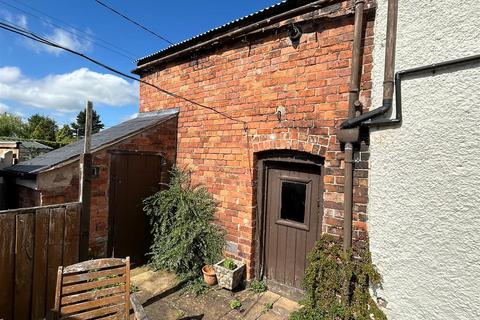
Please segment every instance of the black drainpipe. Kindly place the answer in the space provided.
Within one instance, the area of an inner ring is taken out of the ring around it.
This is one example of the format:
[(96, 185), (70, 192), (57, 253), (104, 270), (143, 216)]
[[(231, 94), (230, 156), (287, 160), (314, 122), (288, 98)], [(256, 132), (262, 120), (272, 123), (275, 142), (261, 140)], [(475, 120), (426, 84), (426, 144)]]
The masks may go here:
[(361, 121), (351, 121), (356, 125), (360, 124), (361, 126), (368, 127), (374, 126), (376, 127), (390, 125), (394, 125), (402, 122), (402, 107), (401, 84), (403, 78), (428, 72), (432, 72), (433, 74), (439, 70), (454, 67), (458, 67), (469, 64), (480, 62), (480, 54), (471, 56), (428, 65), (404, 70), (400, 71), (395, 74), (395, 118), (391, 119), (381, 119), (373, 120), (373, 118), (381, 114), (388, 112), (388, 110), (375, 116), (375, 114), (364, 119), (359, 119)]
[[(394, 74), (395, 54), (398, 10), (398, 0), (389, 0), (388, 4), (387, 21), (386, 47), (385, 52), (384, 82), (383, 85), (383, 102), (381, 107), (367, 112), (353, 118), (350, 118), (341, 124), (341, 129), (346, 129), (358, 127), (361, 123), (385, 113), (390, 110), (393, 104), (394, 82)], [(401, 111), (400, 113), (400, 121), (401, 119)]]
[[(355, 10), (352, 57), (350, 81), (348, 118), (351, 119), (355, 118), (356, 114), (356, 107), (359, 103), (360, 83), (361, 59), (361, 44), (362, 38), (363, 20), (365, 1), (363, 0), (355, 0)], [(353, 197), (353, 141), (349, 141), (345, 143), (344, 150), (345, 155), (344, 164), (345, 175), (344, 190), (344, 224), (343, 229), (344, 233), (343, 244), (343, 249), (346, 251), (352, 246), (352, 219)], [(354, 135), (358, 136), (358, 128), (350, 130), (354, 131)]]
[(353, 151), (354, 145), (360, 143), (360, 123), (368, 118), (367, 114), (382, 114), (391, 109), (394, 89), (394, 68), (396, 37), (398, 4), (398, 0), (389, 0), (388, 4), (387, 21), (387, 28), (384, 77), (383, 104), (381, 108), (360, 115), (356, 108), (361, 106), (359, 99), (359, 90), (360, 88), (358, 79), (360, 68), (360, 52), (361, 31), (360, 34), (360, 41), (358, 41), (358, 28), (362, 28), (361, 19), (358, 15), (363, 14), (363, 0), (356, 0), (355, 15), (354, 39), (352, 61), (352, 72), (350, 82), (350, 88), (348, 120), (342, 124), (336, 134), (340, 142), (344, 143), (345, 153), (345, 158), (344, 162), (345, 168), (344, 201), (344, 229), (343, 250), (348, 250), (352, 244), (353, 182)]

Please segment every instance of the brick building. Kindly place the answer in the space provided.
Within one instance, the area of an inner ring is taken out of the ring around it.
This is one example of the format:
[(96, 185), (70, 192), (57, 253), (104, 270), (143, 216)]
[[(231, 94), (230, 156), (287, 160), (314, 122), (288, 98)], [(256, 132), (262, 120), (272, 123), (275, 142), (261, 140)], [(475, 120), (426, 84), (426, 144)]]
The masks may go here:
[[(90, 237), (89, 245), (92, 256), (103, 257), (115, 251), (117, 255), (129, 255), (141, 261), (147, 249), (150, 231), (146, 230), (148, 224), (142, 211), (141, 200), (157, 190), (160, 182), (167, 182), (168, 172), (175, 160), (176, 131), (177, 123), (177, 109), (167, 111), (142, 113), (136, 118), (104, 130), (92, 136), (92, 167), (93, 171), (91, 183)], [(8, 180), (8, 208), (40, 206), (79, 201), (79, 161), (83, 148), (83, 140), (5, 169), (4, 174)], [(131, 234), (135, 234), (138, 239), (133, 246), (131, 243)]]
[[(140, 86), (140, 118), (153, 119), (147, 115), (156, 115), (160, 120), (145, 125), (133, 132), (128, 130), (104, 140), (111, 128), (94, 135), (94, 166), (97, 171), (92, 183), (92, 199), (90, 233), (90, 245), (95, 256), (143, 253), (147, 238), (135, 239), (136, 248), (120, 242), (119, 233), (134, 222), (117, 213), (131, 205), (141, 208), (140, 200), (153, 192), (147, 182), (119, 178), (118, 174), (130, 166), (127, 158), (118, 159), (117, 154), (161, 153), (166, 162), (158, 171), (164, 173), (171, 164), (192, 169), (192, 182), (205, 184), (218, 202), (217, 221), (227, 232), (226, 255), (244, 261), (247, 265), (247, 277), (266, 276), (270, 288), (292, 293), (301, 285), (306, 264), (306, 256), (322, 233), (342, 235), (344, 188), (344, 151), (336, 136), (336, 129), (347, 116), (354, 22), (354, 1), (321, 0), (317, 1), (285, 1), (170, 47), (139, 60), (134, 71), (144, 81)], [(68, 146), (12, 168), (16, 181), (21, 206), (42, 205), (78, 200), (78, 157), (82, 149), (80, 143), (72, 147)], [(366, 231), (366, 214), (368, 175), (368, 146), (362, 142), (355, 154), (353, 235), (357, 237)], [(365, 110), (370, 106), (374, 5), (367, 0), (363, 32), (360, 100)], [(141, 172), (147, 173), (162, 160), (144, 162)], [(140, 188), (146, 191), (134, 199), (127, 193)]]
[[(263, 275), (280, 287), (299, 287), (305, 267), (305, 257), (322, 231), (341, 236), (343, 220), (344, 154), (335, 134), (336, 128), (347, 116), (354, 22), (352, 1), (286, 1), (162, 50), (139, 60), (134, 71), (144, 81), (197, 102), (193, 104), (176, 96), (169, 96), (149, 84), (142, 83), (140, 87), (140, 113), (179, 108), (176, 165), (193, 169), (192, 181), (206, 185), (219, 203), (217, 221), (227, 232), (227, 255), (247, 262), (247, 276)], [(368, 146), (362, 142), (355, 163), (354, 190), (354, 237), (365, 231), (368, 176)], [(365, 110), (370, 107), (374, 6), (367, 1), (362, 46), (361, 99)]]

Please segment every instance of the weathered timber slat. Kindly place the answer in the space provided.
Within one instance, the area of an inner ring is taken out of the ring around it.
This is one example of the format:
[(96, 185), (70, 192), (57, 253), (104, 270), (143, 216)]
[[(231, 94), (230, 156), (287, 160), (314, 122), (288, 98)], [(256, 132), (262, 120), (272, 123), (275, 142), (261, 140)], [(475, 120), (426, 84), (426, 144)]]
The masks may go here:
[(41, 318), (45, 315), (46, 309), (45, 301), (46, 297), (47, 252), (48, 242), (49, 214), (49, 209), (38, 209), (35, 214), (35, 232), (34, 255), (33, 280), (32, 297), (32, 318), (37, 319)]
[(69, 320), (78, 319), (91, 319), (96, 318), (100, 316), (105, 315), (117, 314), (123, 311), (125, 307), (123, 303), (121, 304), (115, 305), (89, 311), (78, 314), (77, 314), (61, 317), (61, 319)]
[(108, 316), (97, 318), (95, 319), (98, 320), (111, 320), (116, 319), (114, 320), (118, 319), (118, 316), (116, 315), (108, 315)]
[(102, 289), (85, 292), (74, 294), (63, 296), (61, 298), (61, 305), (65, 305), (70, 304), (81, 301), (97, 299), (102, 297), (111, 295), (124, 292), (126, 289), (125, 285), (118, 286), (104, 289)]
[(79, 250), (78, 250), (80, 242), (80, 207), (73, 205), (67, 205), (65, 212), (65, 223), (64, 240), (63, 261), (63, 265), (70, 265), (75, 263), (79, 261)]
[(30, 319), (30, 309), (32, 298), (33, 267), (34, 239), (34, 216), (33, 211), (29, 213), (21, 214), (16, 215), (16, 239), (15, 272), (15, 288), (14, 309), (15, 319)]
[(0, 215), (0, 289), (0, 319), (13, 319), (13, 300), (14, 296), (15, 262), (15, 223), (16, 220), (15, 215)]
[(59, 208), (51, 208), (50, 211), (49, 237), (48, 242), (47, 286), (47, 293), (46, 300), (48, 309), (53, 308), (54, 304), (56, 282), (58, 266), (62, 265), (64, 244), (63, 242), (64, 236), (65, 208), (61, 207)]
[(108, 258), (106, 259), (99, 259), (87, 261), (65, 267), (64, 270), (64, 274), (82, 272), (86, 271), (102, 269), (114, 267), (123, 266), (125, 265), (126, 261), (125, 259), (117, 258)]
[(96, 279), (103, 277), (110, 276), (115, 276), (124, 275), (125, 273), (125, 267), (120, 267), (116, 268), (103, 270), (85, 273), (70, 275), (68, 275), (63, 277), (63, 284), (67, 284), (84, 281)]
[(97, 281), (88, 282), (79, 284), (70, 285), (68, 286), (64, 286), (62, 290), (63, 294), (69, 294), (88, 290), (93, 289), (97, 287), (101, 287), (109, 285), (120, 285), (125, 283), (126, 277), (122, 276), (120, 277), (111, 278)]
[(61, 306), (60, 309), (61, 314), (70, 314), (79, 312), (95, 308), (103, 307), (111, 305), (118, 304), (124, 301), (124, 294), (119, 294), (117, 295), (109, 296), (104, 298), (88, 301), (70, 305), (65, 306)]
[(148, 318), (145, 312), (138, 299), (136, 294), (134, 293), (133, 292), (130, 296), (131, 305), (133, 309), (135, 317), (138, 320), (148, 320)]

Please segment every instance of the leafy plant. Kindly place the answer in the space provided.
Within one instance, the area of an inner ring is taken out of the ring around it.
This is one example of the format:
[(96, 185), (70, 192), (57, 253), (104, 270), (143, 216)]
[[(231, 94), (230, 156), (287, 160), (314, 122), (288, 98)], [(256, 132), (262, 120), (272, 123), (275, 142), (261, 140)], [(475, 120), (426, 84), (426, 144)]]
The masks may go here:
[(262, 293), (266, 291), (267, 289), (267, 287), (264, 281), (255, 279), (255, 280), (252, 281), (249, 286), (249, 290), (255, 293)]
[(241, 300), (240, 302), (239, 300), (235, 298), (235, 299), (230, 300), (229, 305), (232, 310), (234, 309), (237, 310), (241, 308), (242, 306)]
[(303, 307), (289, 316), (291, 320), (317, 320), (330, 319), (355, 320), (386, 319), (385, 315), (378, 307), (370, 295), (369, 291), (370, 285), (381, 286), (381, 277), (371, 261), (370, 252), (368, 248), (368, 240), (357, 241), (351, 250), (344, 254), (342, 248), (341, 239), (328, 235), (323, 235), (309, 255), (309, 265), (305, 274), (304, 284), (306, 291), (306, 299), (302, 301)]
[(185, 287), (185, 291), (186, 293), (190, 293), (197, 297), (204, 294), (208, 292), (210, 288), (205, 284), (202, 278), (196, 278), (192, 280), (191, 280), (187, 283)]
[(130, 293), (135, 293), (139, 291), (140, 291), (139, 287), (134, 284), (131, 283), (130, 286)]
[(151, 247), (151, 264), (156, 269), (166, 269), (176, 273), (186, 280), (197, 276), (204, 264), (213, 264), (221, 258), (222, 251), (225, 245), (224, 232), (218, 225), (213, 224), (216, 207), (216, 202), (204, 186), (192, 186), (189, 172), (174, 168), (171, 172), (171, 177), (166, 190), (160, 191), (144, 200), (144, 210), (149, 217), (153, 236), (153, 243)]
[(226, 258), (223, 262), (223, 267), (229, 270), (233, 270), (237, 267), (233, 260), (229, 258)]
[(26, 137), (26, 125), (23, 123), (22, 118), (16, 115), (5, 112), (0, 114), (0, 136), (13, 137)]

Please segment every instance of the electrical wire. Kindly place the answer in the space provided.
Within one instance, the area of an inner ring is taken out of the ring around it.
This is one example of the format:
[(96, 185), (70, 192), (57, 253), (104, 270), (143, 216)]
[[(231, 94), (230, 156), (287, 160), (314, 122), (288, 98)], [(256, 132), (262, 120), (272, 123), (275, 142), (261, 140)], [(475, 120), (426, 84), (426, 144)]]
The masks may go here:
[[(70, 24), (32, 7), (22, 2), (18, 1), (17, 2), (30, 9), (53, 20), (63, 24), (69, 28), (70, 30), (45, 18), (32, 13), (28, 11), (6, 2), (2, 0), (0, 0), (0, 3), (41, 21), (49, 25), (57, 28), (67, 32), (74, 36), (85, 40), (90, 41), (103, 48), (114, 53), (122, 56), (131, 61), (136, 59), (135, 57), (137, 55), (125, 49), (119, 47), (112, 43), (83, 31), (75, 27)], [(106, 45), (104, 45), (98, 42), (102, 42)], [(71, 31), (74, 30), (75, 32)], [(94, 40), (97, 39), (98, 41)]]
[(248, 123), (242, 120), (234, 118), (209, 106), (204, 105), (195, 101), (177, 94), (164, 89), (158, 86), (144, 80), (136, 78), (114, 68), (109, 66), (86, 55), (61, 45), (38, 35), (26, 29), (7, 23), (0, 22), (0, 28), (25, 37), (43, 44), (67, 51), (73, 54), (81, 57), (99, 66), (123, 77), (150, 86), (167, 95), (182, 100), (191, 104), (211, 111), (235, 122), (242, 123), (244, 126), (243, 130), (247, 131), (248, 127)]
[(113, 8), (102, 2), (98, 0), (95, 0), (95, 2), (111, 11), (137, 26), (153, 35), (170, 44), (171, 45), (175, 44), (174, 43), (164, 37), (135, 21)]

